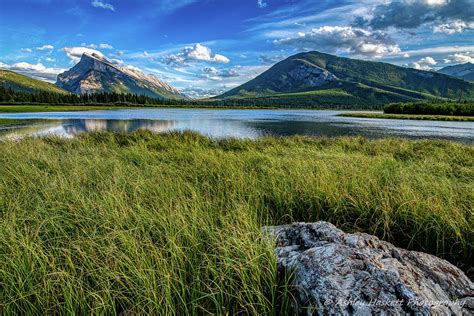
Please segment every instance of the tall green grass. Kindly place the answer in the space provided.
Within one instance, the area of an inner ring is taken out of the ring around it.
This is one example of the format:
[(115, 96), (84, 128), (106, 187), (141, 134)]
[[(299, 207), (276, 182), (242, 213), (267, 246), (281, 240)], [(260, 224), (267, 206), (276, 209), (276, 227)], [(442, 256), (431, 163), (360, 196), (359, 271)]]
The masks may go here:
[(27, 139), (17, 142), (0, 142), (0, 314), (119, 314), (192, 314), (215, 313), (274, 314), (287, 312), (292, 298), (288, 280), (280, 280), (271, 246), (264, 239), (260, 230), (262, 226), (304, 221), (327, 220), (348, 231), (362, 231), (374, 234), (399, 246), (430, 252), (446, 258), (467, 270), (472, 259), (474, 147), (444, 141), (372, 140), (361, 138), (264, 138), (260, 140), (214, 140), (191, 133), (163, 135), (139, 132), (131, 134), (100, 133), (84, 135), (72, 140), (56, 138)]

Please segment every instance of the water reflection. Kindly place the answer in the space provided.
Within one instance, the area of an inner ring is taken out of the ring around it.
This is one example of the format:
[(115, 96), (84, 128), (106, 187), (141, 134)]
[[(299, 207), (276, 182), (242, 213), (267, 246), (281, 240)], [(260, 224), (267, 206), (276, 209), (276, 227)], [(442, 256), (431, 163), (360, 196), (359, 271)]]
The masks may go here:
[(170, 130), (175, 125), (175, 121), (163, 120), (145, 120), (141, 119), (131, 120), (115, 120), (93, 119), (86, 119), (82, 120), (70, 120), (62, 124), (66, 134), (73, 135), (88, 132), (110, 131), (123, 132), (131, 132), (142, 129), (150, 130), (150, 131), (158, 133)]
[(41, 136), (53, 134), (68, 137), (85, 132), (106, 131), (131, 132), (140, 129), (146, 129), (158, 133), (170, 131), (178, 131), (191, 130), (209, 136), (217, 138), (236, 137), (241, 138), (256, 138), (266, 135), (284, 136), (297, 135), (326, 136), (363, 136), (372, 138), (393, 137), (420, 138), (436, 138), (447, 139), (472, 144), (474, 139), (474, 124), (470, 122), (456, 122), (374, 119), (344, 117), (336, 116), (342, 111), (288, 110), (225, 110), (203, 109), (127, 109), (96, 111), (0, 114), (0, 118), (25, 119), (32, 119), (37, 120), (30, 124), (18, 126), (7, 127), (7, 133), (0, 125), (0, 133), (11, 138), (29, 136)]
[(137, 130), (144, 129), (159, 133), (171, 130), (175, 124), (175, 121), (165, 120), (146, 120), (142, 119), (130, 120), (117, 120), (95, 119), (76, 119), (72, 120), (62, 120), (40, 121), (34, 122), (30, 125), (11, 126), (7, 129), (3, 129), (3, 138), (15, 139), (27, 136), (40, 136), (55, 135), (65, 137), (71, 137), (78, 134), (89, 132), (111, 131), (120, 132), (132, 132)]

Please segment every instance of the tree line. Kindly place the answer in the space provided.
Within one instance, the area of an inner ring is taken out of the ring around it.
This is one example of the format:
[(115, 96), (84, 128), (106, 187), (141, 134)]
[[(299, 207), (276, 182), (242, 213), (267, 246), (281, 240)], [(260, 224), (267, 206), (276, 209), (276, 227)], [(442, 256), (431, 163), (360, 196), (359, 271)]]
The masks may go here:
[(450, 102), (438, 103), (418, 102), (396, 103), (389, 104), (384, 107), (384, 113), (391, 114), (399, 114), (442, 115), (467, 116), (474, 116), (474, 103), (469, 103), (465, 102)]
[(295, 108), (332, 109), (352, 109), (356, 108), (371, 109), (381, 109), (383, 105), (377, 104), (369, 104), (362, 102), (335, 99), (329, 100), (319, 100), (315, 97), (278, 97), (272, 96), (266, 97), (244, 98), (192, 100), (188, 99), (163, 99), (128, 93), (108, 93), (78, 94), (68, 93), (62, 94), (46, 91), (30, 92), (18, 91), (0, 85), (0, 103), (7, 104), (60, 104), (65, 105), (98, 104), (122, 106), (170, 105), (171, 106), (185, 106), (234, 107), (259, 108), (265, 107), (272, 108), (286, 108), (291, 107)]

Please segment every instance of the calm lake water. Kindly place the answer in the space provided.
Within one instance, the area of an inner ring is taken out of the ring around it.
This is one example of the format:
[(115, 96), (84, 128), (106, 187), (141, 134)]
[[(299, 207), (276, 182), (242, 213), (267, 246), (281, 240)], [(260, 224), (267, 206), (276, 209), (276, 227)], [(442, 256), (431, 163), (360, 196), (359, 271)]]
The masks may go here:
[(232, 110), (210, 109), (164, 109), (127, 109), (75, 112), (20, 113), (10, 114), (0, 114), (0, 118), (31, 119), (39, 120), (25, 126), (0, 127), (0, 132), (3, 137), (41, 136), (51, 134), (70, 137), (80, 133), (95, 131), (115, 131), (126, 132), (143, 129), (159, 132), (192, 130), (208, 136), (219, 138), (231, 137), (246, 138), (256, 138), (267, 135), (287, 136), (292, 135), (333, 136), (359, 135), (371, 138), (392, 137), (421, 138), (434, 138), (447, 139), (472, 144), (474, 139), (474, 122), (457, 122), (402, 120), (374, 119), (341, 117), (337, 116), (341, 111), (293, 110)]

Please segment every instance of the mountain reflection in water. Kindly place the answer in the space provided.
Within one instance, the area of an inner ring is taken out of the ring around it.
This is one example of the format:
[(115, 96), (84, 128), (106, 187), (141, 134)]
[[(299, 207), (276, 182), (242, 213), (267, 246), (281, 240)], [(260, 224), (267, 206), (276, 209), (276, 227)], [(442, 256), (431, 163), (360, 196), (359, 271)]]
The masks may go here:
[(55, 135), (63, 137), (71, 137), (78, 134), (89, 132), (111, 131), (118, 132), (131, 132), (142, 129), (151, 131), (155, 133), (165, 132), (171, 130), (175, 125), (175, 121), (169, 120), (148, 120), (144, 119), (124, 120), (92, 119), (72, 119), (68, 120), (44, 120), (40, 122), (36, 122), (29, 125), (14, 126), (9, 129), (3, 129), (2, 138), (13, 139), (17, 139), (28, 136), (40, 136)]
[(62, 126), (67, 134), (72, 135), (87, 132), (112, 131), (121, 132), (131, 132), (142, 129), (150, 130), (157, 133), (166, 131), (172, 129), (175, 124), (175, 121), (161, 120), (145, 120), (141, 119), (131, 120), (112, 120), (90, 119), (81, 119), (77, 120), (69, 120)]

